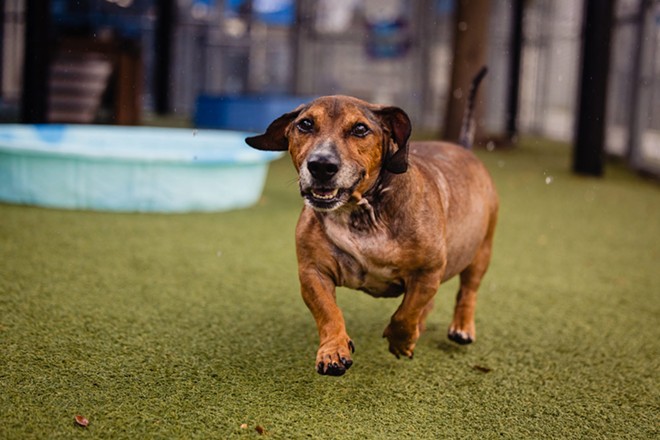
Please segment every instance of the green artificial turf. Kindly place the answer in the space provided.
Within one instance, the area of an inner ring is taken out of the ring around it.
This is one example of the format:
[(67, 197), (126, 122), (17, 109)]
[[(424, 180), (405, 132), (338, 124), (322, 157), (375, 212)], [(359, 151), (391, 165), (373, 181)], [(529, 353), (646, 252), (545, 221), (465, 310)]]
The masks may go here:
[[(571, 175), (567, 146), (528, 139), (516, 150), (479, 153), (491, 170), (501, 195), (501, 212), (492, 266), (482, 286), (477, 313), (478, 340), (464, 348), (445, 339), (457, 286), (455, 280), (440, 289), (427, 331), (419, 340), (414, 361), (394, 359), (380, 335), (400, 299), (374, 299), (362, 293), (341, 289), (337, 295), (356, 346), (353, 368), (343, 377), (322, 377), (313, 370), (317, 339), (314, 322), (299, 296), (293, 234), (301, 204), (288, 158), (274, 163), (262, 201), (254, 208), (217, 214), (153, 215), (74, 212), (0, 204), (0, 439), (101, 438), (113, 439), (178, 438), (450, 438), (583, 438), (587, 439), (658, 438), (660, 404), (659, 379), (660, 343), (660, 187), (611, 164), (604, 180)], [(77, 413), (90, 420), (86, 429), (73, 424)]]

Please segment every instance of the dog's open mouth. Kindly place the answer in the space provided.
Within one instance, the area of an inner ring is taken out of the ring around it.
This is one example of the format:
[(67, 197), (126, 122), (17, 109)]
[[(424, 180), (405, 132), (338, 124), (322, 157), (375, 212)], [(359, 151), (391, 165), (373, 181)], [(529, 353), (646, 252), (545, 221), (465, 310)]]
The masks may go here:
[(334, 188), (310, 188), (302, 194), (308, 204), (313, 208), (318, 210), (327, 211), (337, 208), (347, 202), (350, 197), (350, 189)]
[(349, 202), (354, 191), (361, 181), (363, 177), (362, 173), (351, 186), (343, 187), (338, 187), (319, 185), (301, 185), (301, 194), (307, 205), (316, 210), (321, 211), (331, 211)]

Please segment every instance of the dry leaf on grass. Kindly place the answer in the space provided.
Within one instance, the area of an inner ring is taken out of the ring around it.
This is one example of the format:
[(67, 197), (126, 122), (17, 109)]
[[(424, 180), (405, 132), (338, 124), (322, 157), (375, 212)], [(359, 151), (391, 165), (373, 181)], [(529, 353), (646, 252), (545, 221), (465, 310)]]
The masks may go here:
[(480, 372), (484, 373), (488, 373), (492, 371), (492, 369), (491, 368), (479, 365), (474, 365), (473, 368), (474, 369)]
[(262, 426), (258, 425), (257, 425), (255, 429), (256, 430), (258, 434), (262, 435), (267, 431)]
[(89, 423), (88, 419), (81, 415), (76, 415), (74, 418), (75, 423), (79, 426), (83, 427), (87, 427)]

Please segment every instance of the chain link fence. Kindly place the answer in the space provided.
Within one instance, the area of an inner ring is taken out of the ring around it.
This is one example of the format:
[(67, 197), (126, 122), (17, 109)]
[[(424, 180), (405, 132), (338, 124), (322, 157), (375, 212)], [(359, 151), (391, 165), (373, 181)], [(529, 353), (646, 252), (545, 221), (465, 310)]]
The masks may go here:
[[(419, 131), (439, 133), (446, 108), (451, 63), (454, 0), (281, 0), (178, 0), (173, 52), (171, 91), (172, 111), (181, 116), (192, 115), (198, 94), (299, 94), (304, 95), (347, 94), (382, 103), (399, 105), (408, 111)], [(607, 152), (627, 159), (633, 167), (660, 175), (660, 0), (618, 0), (613, 37), (607, 123)], [(582, 25), (582, 3), (571, 0), (536, 0), (526, 2), (520, 96), (519, 131), (572, 142), (574, 133)], [(509, 76), (510, 37), (513, 0), (492, 0), (489, 36), (489, 76), (481, 95), (486, 101), (484, 120), (487, 133), (504, 134)], [(25, 0), (3, 0), (2, 40), (1, 103), (16, 103), (20, 93)], [(150, 83), (155, 75), (153, 58), (156, 0), (138, 0), (140, 15), (130, 23), (143, 47), (145, 74), (144, 105), (147, 110), (154, 107)], [(102, 12), (109, 7), (106, 0), (87, 1)], [(273, 15), (274, 5), (283, 6), (283, 13)]]

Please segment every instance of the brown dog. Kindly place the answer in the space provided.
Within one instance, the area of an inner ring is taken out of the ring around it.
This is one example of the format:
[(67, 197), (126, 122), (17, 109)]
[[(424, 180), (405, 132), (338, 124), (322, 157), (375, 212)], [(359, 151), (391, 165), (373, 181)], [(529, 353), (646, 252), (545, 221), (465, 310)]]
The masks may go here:
[[(457, 343), (466, 344), (475, 340), (474, 313), (478, 288), (489, 263), (498, 208), (498, 198), (489, 174), (481, 163), (468, 149), (446, 142), (407, 142), (412, 128), (408, 116), (400, 108), (377, 106), (345, 95), (320, 98), (276, 119), (264, 134), (246, 139), (248, 145), (261, 150), (288, 150), (299, 175), (300, 190), (305, 202), (296, 230), (296, 240), (300, 282), (303, 299), (315, 318), (320, 338), (315, 367), (320, 374), (341, 375), (352, 365), (353, 342), (346, 332), (344, 319), (335, 299), (335, 286), (343, 286), (364, 291), (375, 297), (395, 297), (403, 294), (403, 300), (382, 335), (389, 340), (389, 349), (394, 355), (411, 357), (440, 284), (460, 273), (460, 288), (448, 337)], [(483, 73), (473, 82), (462, 140), (470, 145), (474, 92)]]

